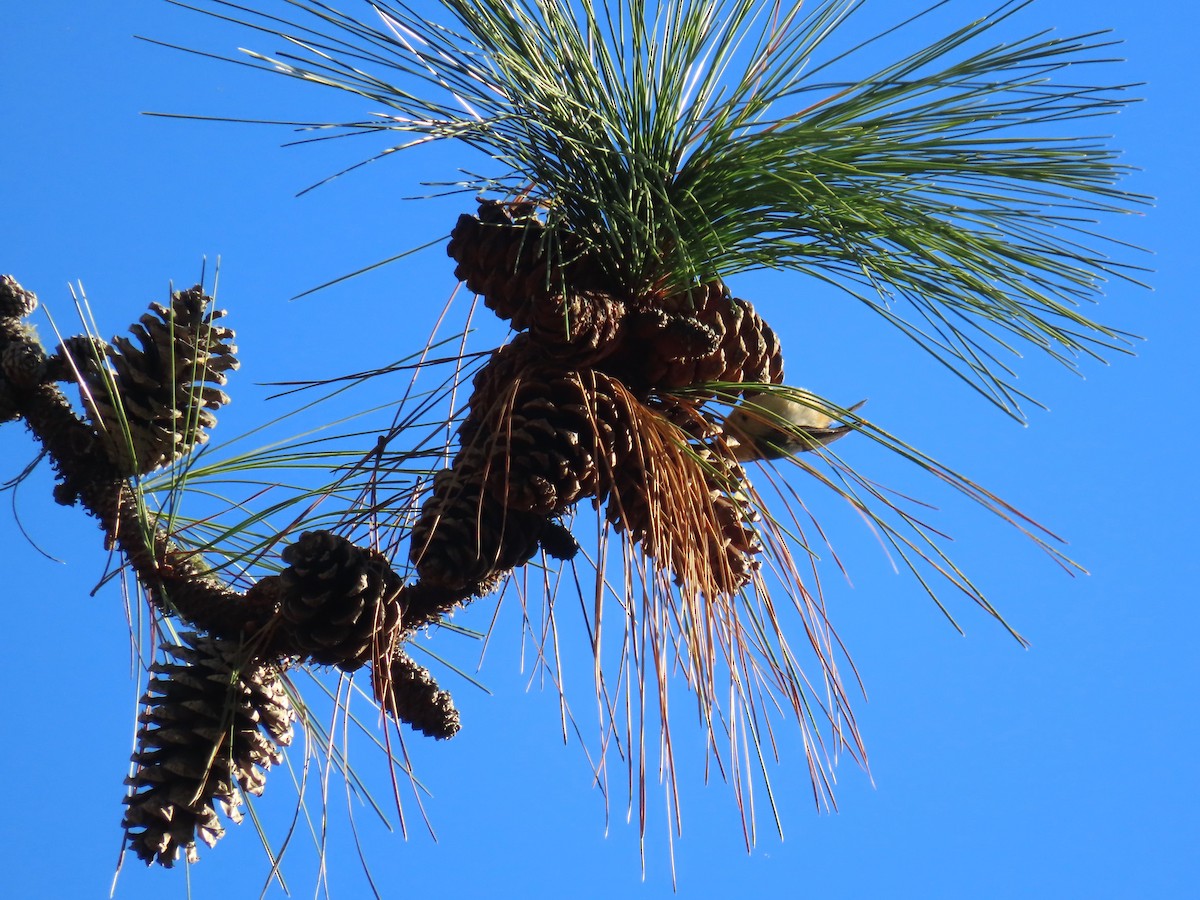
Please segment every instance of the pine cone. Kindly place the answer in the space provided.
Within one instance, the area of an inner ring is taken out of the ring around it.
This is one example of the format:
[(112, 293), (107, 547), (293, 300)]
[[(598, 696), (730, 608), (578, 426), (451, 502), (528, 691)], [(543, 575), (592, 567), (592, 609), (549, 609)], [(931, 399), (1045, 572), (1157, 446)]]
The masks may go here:
[(166, 645), (165, 651), (174, 662), (155, 663), (139, 717), (138, 748), (134, 755), (135, 773), (125, 780), (130, 786), (123, 823), (129, 845), (141, 860), (171, 867), (182, 849), (190, 863), (198, 858), (196, 838), (212, 848), (224, 832), (217, 810), (236, 823), (241, 821), (242, 790), (258, 796), (264, 790), (266, 769), (282, 760), (281, 747), (291, 743), (293, 712), (275, 666), (258, 663), (245, 664), (237, 647), (190, 633), (182, 635), (183, 645)]
[(512, 320), (514, 328), (520, 330), (527, 326), (527, 309), (531, 299), (548, 294), (562, 281), (561, 270), (551, 270), (547, 256), (545, 227), (537, 218), (531, 204), (505, 204), (484, 200), (480, 203), (478, 216), (463, 214), (452, 231), (446, 254), (456, 261), (455, 277), (466, 283), (468, 289), (484, 298), (484, 303), (502, 319)]
[(587, 370), (562, 372), (546, 368), (531, 371), (512, 388), (510, 401), (499, 404), (497, 414), (487, 419), (488, 486), (493, 496), (505, 506), (549, 516), (560, 515), (581, 498), (595, 496), (602, 470), (616, 466), (620, 448), (629, 448), (628, 422), (621, 416), (617, 387), (609, 376)]
[[(696, 441), (719, 434), (719, 429), (702, 417), (693, 401), (655, 400), (654, 407), (640, 401), (613, 376), (589, 370), (565, 372), (532, 362), (536, 357), (531, 340), (497, 354), (476, 380), (476, 393), (461, 434), (468, 451), (488, 462), (476, 464), (488, 489), (483, 500), (471, 493), (465, 504), (474, 522), (493, 508), (488, 501), (509, 506), (509, 512), (532, 511), (542, 516), (541, 541), (549, 554), (569, 558), (576, 548), (560, 542), (553, 518), (586, 496), (607, 504), (606, 515), (618, 530), (627, 532), (684, 583), (710, 594), (735, 592), (749, 580), (758, 564), (753, 556), (761, 551), (751, 520), (750, 506), (737, 496), (742, 471), (733, 460), (699, 459), (712, 454)], [(460, 536), (463, 543), (474, 539), (474, 527)]]
[(463, 599), (530, 559), (537, 551), (539, 539), (547, 517), (505, 507), (484, 490), (487, 462), (482, 448), (469, 446), (460, 451), (451, 468), (434, 475), (432, 492), (424, 503), (411, 535), (410, 557), (423, 584), (458, 595)]
[(559, 520), (549, 520), (539, 537), (539, 541), (542, 551), (549, 557), (563, 561), (569, 561), (579, 553), (580, 545), (568, 527)]
[(782, 348), (776, 334), (757, 314), (748, 301), (730, 297), (720, 281), (666, 298), (652, 308), (640, 310), (633, 316), (621, 352), (602, 367), (635, 388), (668, 390), (711, 381), (769, 383), (781, 383), (783, 376)]
[(485, 304), (502, 319), (510, 320), (514, 329), (523, 330), (529, 327), (535, 317), (553, 316), (553, 308), (535, 313), (535, 308), (556, 295), (602, 291), (606, 281), (587, 256), (579, 239), (568, 231), (551, 231), (537, 218), (535, 205), (527, 202), (507, 203), (485, 200), (480, 202), (477, 216), (461, 215), (452, 231), (446, 254), (456, 261), (455, 277), (466, 283), (469, 290), (483, 297)]
[(475, 443), (482, 429), (502, 413), (503, 407), (511, 405), (513, 392), (529, 371), (535, 370), (546, 361), (543, 351), (528, 333), (519, 333), (510, 342), (492, 353), (488, 361), (474, 376), (471, 395), (468, 401), (468, 413), (459, 430), (460, 445), (466, 447)]
[(397, 653), (384, 665), (374, 665), (372, 672), (372, 682), (375, 696), (384, 710), (422, 733), (437, 739), (449, 739), (460, 730), (460, 717), (449, 693), (440, 689), (429, 671), (403, 653)]
[(533, 299), (528, 305), (528, 332), (543, 355), (562, 359), (572, 368), (591, 366), (619, 349), (623, 336), (623, 327), (628, 307), (620, 301), (601, 291), (571, 292), (564, 294), (559, 293)]
[(206, 382), (223, 386), (227, 371), (237, 367), (232, 330), (212, 325), (224, 312), (208, 312), (209, 299), (198, 286), (173, 294), (171, 309), (155, 303), (131, 330), (140, 347), (123, 336), (115, 337), (108, 351), (111, 374), (87, 357), (76, 358), (84, 380), (80, 390), (109, 456), (125, 475), (145, 474), (186, 454), (196, 444), (207, 440), (206, 430), (216, 425), (213, 411), (230, 400), (222, 391)]
[(706, 442), (715, 437), (724, 433), (722, 421), (726, 414), (709, 411), (705, 406), (703, 398), (670, 394), (651, 396), (647, 401), (647, 405), (662, 415), (691, 439), (695, 441)]
[(55, 353), (48, 358), (46, 374), (49, 379), (55, 381), (77, 381), (82, 372), (89, 369), (94, 371), (110, 353), (110, 346), (102, 339), (88, 335), (77, 335), (63, 339)]
[(708, 486), (715, 527), (708, 537), (707, 550), (710, 556), (710, 565), (727, 579), (726, 594), (747, 584), (762, 563), (756, 557), (764, 550), (756, 525), (760, 517), (745, 487), (745, 473), (742, 467), (724, 452), (701, 447), (697, 452), (705, 471), (705, 479)]
[(9, 384), (17, 388), (32, 388), (41, 383), (45, 378), (47, 357), (40, 344), (34, 339), (11, 342), (0, 350), (0, 372)]
[(38, 303), (36, 294), (25, 289), (10, 275), (0, 275), (0, 317), (19, 318), (25, 318), (32, 314)]
[(326, 531), (304, 532), (297, 541), (283, 550), (282, 560), (290, 565), (279, 576), (282, 615), (296, 649), (318, 664), (334, 665), (351, 672), (363, 665), (379, 650), (394, 640), (401, 617), (398, 597), (402, 583), (384, 556), (375, 551), (357, 547), (344, 538)]

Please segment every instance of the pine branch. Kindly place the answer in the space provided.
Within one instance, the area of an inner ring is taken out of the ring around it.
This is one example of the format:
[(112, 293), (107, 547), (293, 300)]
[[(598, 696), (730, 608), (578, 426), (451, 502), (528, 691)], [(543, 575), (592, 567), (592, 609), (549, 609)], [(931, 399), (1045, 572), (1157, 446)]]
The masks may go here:
[[(119, 550), (154, 604), (164, 615), (179, 617), (217, 637), (238, 641), (257, 632), (263, 625), (263, 610), (193, 561), (160, 526), (148, 526), (129, 481), (106, 456), (94, 429), (76, 413), (60, 387), (51, 380), (48, 357), (35, 329), (16, 315), (0, 315), (0, 358), (4, 361), (1, 384), (16, 417), (23, 420), (50, 460), (60, 481), (55, 490), (55, 500), (64, 506), (78, 503), (102, 525), (105, 548)], [(36, 297), (6, 275), (0, 285), (0, 311), (11, 311), (18, 297), (32, 298), (29, 313), (36, 305)]]
[[(60, 364), (60, 353), (49, 356), (36, 331), (25, 319), (36, 309), (37, 298), (9, 275), (0, 277), (0, 418), (5, 421), (23, 420), (48, 457), (59, 480), (54, 490), (55, 501), (66, 506), (78, 504), (101, 524), (106, 549), (118, 551), (153, 604), (162, 615), (179, 619), (219, 640), (252, 646), (252, 659), (270, 663), (290, 658), (311, 659), (311, 648), (279, 616), (281, 601), (278, 579), (264, 578), (242, 593), (205, 565), (199, 555), (173, 541), (166, 527), (148, 519), (139, 494), (121, 464), (110, 459), (93, 425), (78, 415), (54, 379), (69, 376), (72, 367)], [(396, 671), (404, 686), (404, 702), (389, 710), (399, 719), (438, 737), (448, 737), (458, 730), (458, 719), (448, 695), (408, 661), (393, 634), (376, 652), (374, 665)], [(415, 587), (402, 597), (416, 599), (412, 614), (405, 613), (404, 639), (434, 621), (465, 597)], [(381, 575), (398, 585), (401, 579), (388, 567)], [(402, 595), (394, 588), (393, 600)]]

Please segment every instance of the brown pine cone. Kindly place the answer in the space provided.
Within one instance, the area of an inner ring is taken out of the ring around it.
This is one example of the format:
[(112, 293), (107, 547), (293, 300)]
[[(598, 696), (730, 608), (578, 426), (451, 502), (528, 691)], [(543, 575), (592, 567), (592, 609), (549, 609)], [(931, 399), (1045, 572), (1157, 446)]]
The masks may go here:
[(466, 447), (475, 443), (481, 429), (501, 415), (504, 407), (511, 407), (514, 392), (529, 371), (535, 371), (546, 363), (547, 355), (528, 333), (519, 333), (510, 342), (493, 352), (487, 362), (474, 376), (471, 395), (468, 401), (468, 413), (459, 430), (460, 445)]
[(410, 557), (423, 584), (466, 598), (528, 560), (536, 553), (546, 517), (505, 507), (483, 489), (489, 463), (481, 447), (469, 446), (460, 451), (452, 467), (435, 474), (431, 493), (424, 502), (411, 536)]
[(535, 299), (528, 306), (528, 334), (545, 355), (564, 360), (565, 364), (573, 368), (590, 366), (618, 350), (623, 339), (624, 323), (628, 307), (622, 302), (600, 291), (571, 291), (565, 294), (557, 293)]
[(335, 665), (346, 671), (354, 671), (395, 640), (401, 617), (398, 597), (402, 583), (382, 554), (356, 546), (344, 538), (326, 531), (304, 532), (297, 541), (283, 550), (282, 559), (289, 564), (279, 575), (281, 613), (294, 649), (318, 664)]
[(554, 291), (562, 280), (561, 271), (548, 265), (546, 227), (537, 219), (532, 204), (508, 204), (482, 200), (477, 216), (463, 214), (452, 231), (446, 254), (456, 261), (455, 277), (466, 283), (468, 289), (484, 298), (485, 304), (503, 319), (512, 320), (514, 328), (520, 330), (527, 326), (527, 308), (531, 300)]
[(773, 330), (759, 317), (748, 301), (730, 297), (723, 284), (719, 281), (668, 297), (653, 306), (634, 313), (621, 352), (602, 367), (636, 388), (669, 390), (711, 381), (765, 383), (782, 383), (783, 362), (781, 345)]
[(208, 440), (207, 430), (215, 425), (214, 411), (230, 400), (217, 386), (226, 384), (226, 372), (238, 366), (232, 330), (212, 324), (224, 311), (209, 311), (210, 300), (198, 286), (172, 295), (171, 309), (155, 303), (131, 330), (138, 343), (119, 335), (106, 350), (111, 372), (91, 353), (77, 355), (74, 361), (82, 375), (81, 395), (108, 455), (125, 475), (145, 474), (186, 454), (194, 445)]
[(402, 652), (396, 652), (385, 665), (375, 665), (372, 670), (372, 683), (375, 697), (385, 711), (426, 735), (439, 739), (449, 739), (461, 729), (460, 717), (449, 693), (440, 689), (429, 671)]
[(171, 661), (152, 665), (153, 676), (142, 700), (134, 774), (125, 780), (130, 787), (123, 824), (129, 846), (142, 861), (172, 867), (182, 850), (189, 862), (197, 860), (197, 837), (211, 848), (224, 832), (217, 810), (236, 823), (241, 821), (242, 790), (260, 796), (265, 786), (266, 769), (282, 760), (281, 748), (292, 742), (294, 713), (275, 666), (244, 660), (237, 646), (185, 632), (182, 645), (168, 645), (164, 648)]
[(47, 359), (46, 355), (39, 342), (33, 340), (9, 343), (0, 350), (0, 375), (15, 388), (33, 388), (45, 379)]
[(627, 422), (620, 414), (618, 389), (611, 377), (588, 370), (560, 373), (545, 369), (528, 373), (512, 392), (512, 402), (501, 407), (500, 414), (488, 420), (488, 486), (493, 496), (507, 507), (553, 516), (561, 514), (583, 497), (595, 496), (602, 469), (610, 469), (618, 463), (618, 451), (631, 445)]
[(485, 304), (502, 319), (510, 320), (514, 329), (525, 330), (539, 317), (545, 320), (555, 312), (552, 308), (534, 312), (534, 307), (554, 296), (604, 291), (607, 281), (588, 257), (580, 240), (568, 231), (548, 228), (537, 216), (535, 204), (527, 202), (502, 202), (482, 200), (476, 216), (461, 215), (452, 231), (446, 254), (456, 261), (455, 277), (466, 283), (469, 290), (483, 297)]
[(36, 294), (25, 289), (10, 275), (0, 275), (0, 317), (17, 318), (25, 318), (32, 314), (38, 305)]

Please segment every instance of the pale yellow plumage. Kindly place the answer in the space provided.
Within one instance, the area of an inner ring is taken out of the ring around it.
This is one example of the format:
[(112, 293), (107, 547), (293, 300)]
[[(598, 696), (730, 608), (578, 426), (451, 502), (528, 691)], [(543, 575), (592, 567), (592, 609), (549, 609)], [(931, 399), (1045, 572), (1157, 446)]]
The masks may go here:
[[(758, 459), (775, 459), (827, 445), (850, 432), (854, 426), (847, 424), (837, 424), (836, 410), (831, 409), (819, 398), (801, 388), (786, 393), (770, 392), (747, 396), (726, 418), (724, 428), (726, 439), (737, 460), (743, 462)], [(865, 404), (865, 399), (847, 408), (852, 413)]]

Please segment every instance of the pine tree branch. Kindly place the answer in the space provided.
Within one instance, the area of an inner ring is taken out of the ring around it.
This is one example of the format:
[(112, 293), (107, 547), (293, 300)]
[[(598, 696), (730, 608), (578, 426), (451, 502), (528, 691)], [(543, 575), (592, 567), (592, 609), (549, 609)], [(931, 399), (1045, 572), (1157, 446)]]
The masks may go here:
[(0, 387), (13, 418), (21, 418), (49, 458), (59, 480), (53, 495), (62, 506), (78, 503), (102, 525), (106, 548), (119, 550), (156, 607), (165, 615), (178, 617), (219, 638), (242, 641), (260, 631), (266, 622), (264, 605), (231, 588), (217, 576), (205, 570), (190, 554), (173, 542), (161, 526), (148, 524), (129, 481), (105, 455), (93, 428), (76, 413), (61, 389), (52, 379), (44, 347), (35, 329), (23, 320), (36, 307), (36, 297), (7, 275), (0, 284)]
[[(54, 378), (66, 376), (69, 367), (53, 365), (34, 327), (24, 320), (36, 309), (36, 297), (8, 275), (0, 279), (0, 421), (23, 420), (50, 460), (58, 479), (53, 495), (60, 505), (79, 505), (101, 523), (106, 548), (119, 551), (154, 606), (164, 615), (180, 619), (218, 639), (254, 644), (253, 657), (263, 660), (308, 656), (296, 643), (293, 630), (280, 625), (278, 579), (263, 579), (245, 592), (237, 591), (206, 567), (200, 557), (172, 540), (166, 528), (149, 520), (127, 476), (109, 457), (93, 426), (76, 412)], [(458, 715), (448, 694), (394, 644), (375, 666), (383, 672), (376, 680), (386, 687), (389, 712), (425, 733), (446, 739), (458, 731)], [(446, 592), (415, 585), (403, 592), (403, 599), (412, 601), (411, 615), (405, 615), (404, 639), (434, 621), (466, 598), (459, 592)]]

